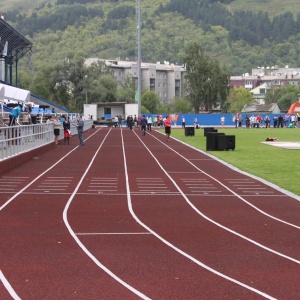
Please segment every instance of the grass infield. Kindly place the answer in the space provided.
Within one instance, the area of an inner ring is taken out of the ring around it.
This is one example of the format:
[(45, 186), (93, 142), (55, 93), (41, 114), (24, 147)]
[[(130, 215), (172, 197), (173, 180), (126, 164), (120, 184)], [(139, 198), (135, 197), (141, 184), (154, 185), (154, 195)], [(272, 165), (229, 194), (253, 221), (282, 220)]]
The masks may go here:
[(300, 150), (285, 149), (264, 144), (261, 144), (269, 137), (276, 137), (279, 142), (300, 142), (300, 129), (296, 128), (272, 128), (268, 129), (262, 128), (248, 129), (244, 128), (240, 129), (231, 128), (225, 129), (218, 129), (218, 132), (223, 132), (227, 135), (235, 135), (235, 150), (221, 151), (206, 151), (206, 140), (203, 129), (195, 129), (195, 136), (185, 136), (185, 131), (181, 128), (174, 128), (173, 126), (171, 136), (206, 152), (242, 170), (264, 179), (300, 196), (300, 185), (298, 181), (300, 178), (300, 157)]

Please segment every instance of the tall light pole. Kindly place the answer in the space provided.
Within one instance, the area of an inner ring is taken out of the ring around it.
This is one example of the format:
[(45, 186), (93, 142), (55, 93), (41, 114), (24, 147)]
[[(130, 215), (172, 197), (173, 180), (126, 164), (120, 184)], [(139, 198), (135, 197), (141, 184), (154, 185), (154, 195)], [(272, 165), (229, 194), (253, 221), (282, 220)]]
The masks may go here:
[(138, 23), (137, 27), (138, 31), (138, 58), (137, 62), (138, 66), (138, 115), (141, 115), (141, 95), (142, 83), (141, 79), (142, 75), (141, 70), (141, 0), (138, 0)]

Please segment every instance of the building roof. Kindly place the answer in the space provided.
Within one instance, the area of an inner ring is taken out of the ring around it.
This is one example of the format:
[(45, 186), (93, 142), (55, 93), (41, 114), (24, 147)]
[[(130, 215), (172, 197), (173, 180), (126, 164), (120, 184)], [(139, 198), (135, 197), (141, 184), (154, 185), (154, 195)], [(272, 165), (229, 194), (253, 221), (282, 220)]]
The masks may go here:
[[(13, 61), (17, 61), (18, 60), (23, 56), (31, 49), (32, 45), (32, 43), (28, 40), (20, 33), (8, 24), (4, 19), (0, 18), (0, 38), (1, 36), (0, 45), (0, 57), (4, 57), (6, 56), (13, 60)], [(5, 45), (7, 41), (7, 47), (5, 50)]]
[[(118, 60), (100, 59), (98, 58), (89, 58), (85, 60), (85, 65), (89, 66), (93, 63), (100, 60), (100, 61), (104, 61), (108, 66), (116, 68), (130, 68), (137, 65), (137, 61), (133, 61), (125, 60), (126, 61)], [(163, 63), (156, 62), (158, 63), (152, 63), (142, 62), (141, 64), (141, 68), (144, 69), (149, 69), (149, 67), (153, 67), (157, 70), (167, 71), (176, 69), (177, 70), (185, 71), (184, 67), (182, 66), (166, 63), (168, 62), (161, 64)]]
[(267, 104), (262, 104), (252, 103), (248, 103), (250, 104), (245, 104), (242, 110), (243, 113), (259, 113), (268, 112), (272, 113), (273, 111), (278, 109), (279, 110), (277, 103)]

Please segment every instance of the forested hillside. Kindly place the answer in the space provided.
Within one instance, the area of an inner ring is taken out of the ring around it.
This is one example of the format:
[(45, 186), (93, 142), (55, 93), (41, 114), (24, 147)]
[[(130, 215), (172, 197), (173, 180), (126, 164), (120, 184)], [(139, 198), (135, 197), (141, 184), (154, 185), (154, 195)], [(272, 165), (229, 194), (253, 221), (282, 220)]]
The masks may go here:
[[(142, 57), (143, 61), (153, 62), (166, 60), (176, 64), (181, 64), (188, 48), (191, 43), (196, 41), (212, 58), (226, 64), (232, 75), (238, 75), (248, 72), (253, 68), (258, 66), (287, 65), (299, 67), (300, 41), (300, 14), (296, 11), (297, 7), (292, 6), (293, 0), (285, 1), (285, 11), (274, 11), (279, 0), (252, 1), (210, 0), (141, 0), (142, 6)], [(71, 60), (75, 57), (84, 57), (115, 58), (135, 60), (137, 49), (137, 31), (136, 0), (62, 0), (36, 1), (36, 5), (32, 7), (32, 1), (22, 0), (11, 0), (11, 7), (5, 2), (5, 20), (29, 38), (33, 42), (34, 52), (28, 60), (24, 58), (21, 67), (21, 82), (31, 85), (31, 91), (37, 89), (38, 83), (33, 79), (35, 74), (41, 70), (67, 59)], [(270, 5), (273, 9), (271, 17), (266, 10)], [(287, 11), (290, 3), (291, 11)], [(254, 3), (258, 6), (256, 11)]]

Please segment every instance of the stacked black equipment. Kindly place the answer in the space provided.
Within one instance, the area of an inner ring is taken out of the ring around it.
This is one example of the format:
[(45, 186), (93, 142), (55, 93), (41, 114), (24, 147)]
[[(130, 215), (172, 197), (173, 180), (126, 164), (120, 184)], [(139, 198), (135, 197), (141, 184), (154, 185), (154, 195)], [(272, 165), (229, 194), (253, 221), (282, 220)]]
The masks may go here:
[(193, 127), (185, 127), (185, 136), (194, 136), (195, 132), (195, 128)]
[(218, 132), (218, 130), (213, 128), (214, 127), (205, 127), (204, 130), (204, 136), (206, 136), (208, 132)]
[(234, 150), (235, 148), (235, 136), (233, 135), (223, 135), (218, 137), (218, 150), (230, 150), (228, 149)]
[(224, 133), (212, 132), (207, 132), (206, 137), (206, 150), (209, 151), (214, 151), (219, 150), (218, 147), (218, 137), (222, 135), (226, 135)]

